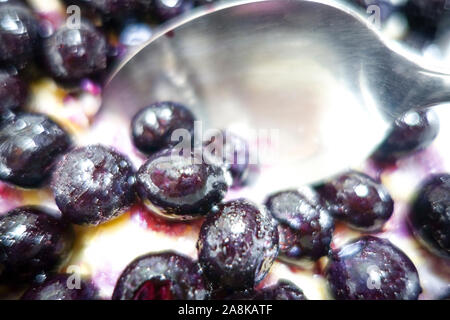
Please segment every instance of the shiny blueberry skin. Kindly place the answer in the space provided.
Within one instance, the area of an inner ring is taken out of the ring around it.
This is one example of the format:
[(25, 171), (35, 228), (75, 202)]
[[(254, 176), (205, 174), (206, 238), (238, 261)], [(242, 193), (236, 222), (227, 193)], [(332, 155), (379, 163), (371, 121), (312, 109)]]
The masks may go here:
[(0, 69), (0, 113), (9, 110), (15, 110), (23, 106), (27, 99), (28, 92), (28, 88), (24, 81), (19, 77), (17, 72), (13, 67), (12, 70), (6, 69)]
[(11, 64), (20, 69), (26, 66), (33, 56), (38, 36), (38, 23), (30, 10), (23, 5), (11, 3), (13, 4), (5, 4), (0, 6), (0, 62), (4, 64)]
[(365, 174), (354, 171), (350, 171), (339, 176), (317, 187), (317, 189), (326, 207), (334, 217), (345, 222), (352, 228), (365, 232), (375, 232), (381, 230), (386, 221), (390, 218), (393, 212), (394, 204), (390, 195), (384, 186)]
[(107, 68), (107, 54), (108, 48), (106, 40), (103, 34), (90, 24), (82, 21), (80, 28), (70, 28), (66, 25), (62, 26), (52, 35), (43, 42), (43, 55), (48, 71), (54, 78), (65, 81), (76, 81), (86, 77), (94, 76)]
[(210, 213), (202, 225), (197, 245), (199, 261), (205, 275), (214, 291), (221, 290), (236, 290), (251, 289), (263, 279), (270, 269), (278, 253), (278, 233), (275, 222), (267, 212), (246, 200), (240, 199), (221, 204)]
[(0, 217), (0, 282), (6, 282), (27, 281), (31, 280), (38, 275), (44, 275), (51, 272), (61, 264), (65, 262), (69, 256), (74, 242), (74, 233), (72, 227), (61, 219), (61, 214), (42, 207), (19, 207), (8, 212)]
[[(136, 176), (138, 190), (142, 200), (156, 213), (166, 217), (180, 220), (203, 216), (207, 214), (213, 206), (220, 202), (225, 197), (228, 187), (226, 173), (224, 169), (218, 166), (206, 162), (191, 155), (184, 156), (174, 152), (171, 148), (159, 152), (150, 157), (141, 167)], [(195, 163), (198, 159), (200, 163)]]
[(235, 188), (244, 186), (252, 182), (258, 173), (259, 169), (257, 164), (251, 163), (250, 154), (250, 149), (248, 143), (241, 137), (229, 132), (222, 131), (218, 137), (215, 137), (204, 143), (204, 147), (203, 152), (214, 159), (216, 159), (220, 164), (225, 166), (230, 173), (233, 180), (231, 187)]
[(323, 256), (328, 254), (334, 228), (333, 220), (329, 212), (320, 204), (320, 200), (316, 192), (310, 188), (304, 188), (300, 190), (290, 190), (279, 192), (269, 196), (265, 203), (268, 210), (278, 223), (278, 229), (280, 240), (280, 256), (289, 259), (295, 260), (305, 258), (316, 260)]
[(51, 185), (56, 203), (65, 218), (76, 224), (85, 224), (96, 225), (111, 220), (128, 210), (135, 201), (134, 180), (134, 172), (130, 161), (124, 156), (111, 148), (100, 145), (93, 145), (75, 149), (68, 153), (58, 164), (54, 173)]
[(428, 178), (422, 184), (417, 192), (417, 195), (412, 205), (409, 216), (409, 221), (413, 231), (421, 242), (434, 253), (445, 258), (450, 259), (450, 174), (435, 174)]
[(20, 299), (25, 300), (96, 300), (98, 297), (98, 289), (90, 279), (79, 279), (79, 284), (75, 278), (78, 275), (64, 274), (58, 274), (48, 278), (42, 283), (31, 286), (23, 295)]
[(371, 236), (364, 236), (345, 245), (331, 254), (330, 259), (326, 272), (331, 291), (335, 298), (339, 300), (416, 300), (422, 291), (419, 281), (419, 277), (416, 268), (409, 258), (398, 248), (386, 239), (383, 239)]
[(113, 300), (204, 300), (208, 298), (208, 292), (205, 287), (201, 271), (197, 263), (188, 257), (169, 251), (158, 253), (153, 253), (139, 257), (129, 264), (123, 272), (117, 282), (112, 297)]
[(22, 187), (29, 188), (38, 187), (43, 183), (51, 172), (57, 159), (70, 147), (71, 141), (69, 135), (58, 125), (46, 116), (41, 114), (24, 113), (20, 113), (4, 123), (0, 128), (0, 180)]
[(394, 122), (390, 132), (382, 143), (373, 154), (373, 159), (380, 161), (393, 161), (424, 149), (430, 145), (439, 133), (439, 119), (436, 113), (430, 109), (427, 110), (413, 111), (408, 112)]
[(193, 132), (195, 117), (187, 108), (180, 104), (172, 102), (166, 101), (152, 104), (144, 108), (136, 114), (132, 120), (131, 129), (133, 141), (136, 147), (141, 151), (145, 153), (153, 153), (169, 146), (175, 145), (180, 141), (172, 141), (172, 133), (178, 129), (186, 129), (191, 135)]

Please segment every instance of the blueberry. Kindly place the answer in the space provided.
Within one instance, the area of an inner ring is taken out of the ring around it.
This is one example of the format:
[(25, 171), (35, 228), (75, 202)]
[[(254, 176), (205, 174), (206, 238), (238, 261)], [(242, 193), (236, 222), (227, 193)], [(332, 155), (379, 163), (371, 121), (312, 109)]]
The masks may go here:
[(96, 225), (112, 219), (127, 211), (135, 201), (134, 182), (134, 173), (131, 163), (126, 157), (112, 149), (101, 145), (93, 145), (76, 149), (68, 153), (58, 164), (54, 173), (51, 186), (55, 197), (56, 204), (67, 219), (73, 223)]
[(169, 251), (158, 253), (153, 253), (139, 257), (129, 264), (123, 272), (117, 282), (112, 297), (113, 300), (205, 300), (208, 296), (208, 292), (205, 287), (201, 271), (197, 264), (188, 257)]
[(74, 232), (70, 225), (63, 221), (59, 212), (54, 212), (49, 209), (42, 207), (19, 207), (8, 212), (0, 217), (0, 276), (1, 282), (27, 281), (32, 279), (37, 276), (51, 272), (61, 264), (65, 262), (69, 256), (74, 242)]
[(445, 258), (450, 258), (450, 174), (435, 174), (424, 181), (417, 192), (417, 196), (413, 202), (412, 207), (410, 211), (409, 218), (413, 231), (421, 241), (424, 244), (433, 252)]
[(90, 24), (82, 22), (79, 28), (71, 28), (67, 25), (62, 26), (52, 35), (44, 41), (43, 48), (43, 56), (49, 72), (54, 78), (65, 81), (76, 81), (86, 77), (94, 76), (107, 68), (107, 54), (108, 48), (106, 40), (103, 34)]
[(230, 173), (233, 180), (232, 187), (240, 187), (249, 184), (255, 177), (258, 170), (258, 164), (251, 164), (249, 144), (244, 139), (234, 134), (225, 131), (221, 132), (220, 141), (213, 138), (204, 143), (204, 152), (210, 156), (218, 160), (221, 164), (225, 165)]
[(77, 275), (63, 274), (58, 274), (48, 278), (42, 283), (31, 286), (23, 295), (20, 299), (25, 300), (96, 300), (98, 297), (98, 289), (91, 280), (82, 278), (78, 280), (74, 277)]
[(23, 106), (27, 99), (28, 90), (27, 86), (23, 80), (19, 77), (17, 71), (14, 69), (10, 70), (4, 69), (0, 69), (0, 114), (8, 110), (15, 110)]
[(310, 188), (304, 188), (299, 191), (295, 190), (282, 191), (269, 196), (265, 203), (268, 210), (278, 223), (278, 229), (280, 240), (280, 255), (285, 258), (292, 259), (308, 258), (314, 260), (328, 254), (330, 247), (334, 225), (333, 220), (329, 212), (320, 204), (320, 200), (315, 191)]
[(159, 19), (163, 20), (167, 20), (175, 17), (193, 8), (194, 4), (194, 0), (175, 0), (171, 1), (163, 0), (139, 0), (143, 6)]
[(327, 208), (334, 217), (344, 221), (351, 227), (358, 230), (366, 232), (375, 232), (381, 230), (384, 224), (391, 216), (393, 212), (394, 204), (390, 195), (384, 186), (365, 174), (354, 171), (349, 171), (317, 187), (317, 189)]
[(416, 268), (409, 258), (399, 249), (387, 240), (371, 236), (365, 236), (347, 244), (338, 250), (332, 253), (326, 272), (331, 291), (335, 298), (341, 300), (416, 300), (422, 291), (419, 281), (419, 277)]
[(199, 261), (205, 275), (214, 291), (227, 290), (237, 290), (253, 288), (257, 284), (265, 277), (272, 265), (278, 253), (278, 234), (274, 220), (266, 211), (243, 199), (239, 199), (221, 204), (207, 216), (202, 226), (197, 244)]
[(408, 112), (394, 122), (394, 123), (389, 134), (373, 154), (373, 159), (380, 161), (391, 161), (399, 159), (413, 153), (424, 149), (429, 146), (439, 133), (439, 120), (437, 114), (431, 109), (426, 110), (412, 111)]
[(30, 10), (23, 5), (11, 3), (13, 4), (5, 4), (0, 6), (0, 62), (4, 64), (12, 64), (21, 69), (26, 66), (33, 56), (38, 36), (38, 23)]
[(159, 152), (150, 157), (141, 167), (136, 176), (138, 190), (142, 200), (156, 213), (169, 218), (180, 219), (189, 219), (206, 215), (214, 205), (220, 202), (226, 194), (228, 187), (226, 173), (223, 168), (206, 162), (196, 158), (193, 154), (189, 155), (180, 155), (172, 149), (167, 149)]
[(166, 101), (167, 102), (158, 102), (150, 105), (138, 112), (134, 117), (131, 124), (131, 129), (133, 141), (136, 147), (141, 151), (145, 153), (152, 153), (169, 146), (177, 144), (180, 141), (172, 141), (172, 133), (178, 129), (183, 129), (187, 130), (189, 134), (193, 133), (195, 117), (187, 108), (180, 104)]
[(0, 180), (5, 181), (23, 187), (36, 187), (41, 185), (46, 179), (51, 172), (58, 157), (64, 153), (69, 148), (71, 144), (69, 135), (58, 125), (45, 115), (28, 113), (21, 113), (4, 123), (0, 128)]

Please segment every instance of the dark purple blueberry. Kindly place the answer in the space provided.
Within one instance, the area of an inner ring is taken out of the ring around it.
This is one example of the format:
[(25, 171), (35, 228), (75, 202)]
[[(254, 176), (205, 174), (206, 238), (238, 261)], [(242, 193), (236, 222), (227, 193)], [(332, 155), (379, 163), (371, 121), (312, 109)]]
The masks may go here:
[(172, 133), (178, 129), (183, 129), (187, 130), (189, 134), (193, 133), (195, 117), (187, 108), (180, 104), (166, 101), (167, 102), (158, 102), (150, 105), (144, 108), (135, 115), (131, 124), (131, 129), (133, 141), (136, 147), (141, 151), (145, 153), (152, 153), (172, 145), (179, 143), (178, 139), (172, 140)]
[(8, 212), (0, 217), (0, 276), (1, 282), (27, 281), (39, 275), (42, 275), (52, 271), (67, 260), (71, 252), (74, 241), (74, 233), (72, 227), (61, 219), (61, 214), (42, 207), (19, 207)]
[(237, 290), (252, 288), (264, 278), (270, 269), (278, 253), (278, 234), (274, 220), (266, 211), (243, 199), (239, 199), (221, 204), (208, 215), (201, 228), (197, 246), (200, 265), (213, 290), (226, 290), (230, 289)]
[(419, 281), (419, 277), (416, 269), (414, 265), (411, 261), (400, 249), (393, 245), (390, 241), (371, 236), (364, 236), (345, 245), (331, 254), (330, 259), (326, 272), (331, 291), (335, 298), (339, 300), (416, 300), (422, 291)]
[(30, 10), (24, 6), (17, 4), (5, 4), (0, 6), (0, 62), (6, 64), (12, 64), (21, 69), (32, 59), (38, 36), (38, 23)]
[(327, 210), (320, 204), (320, 200), (315, 191), (310, 188), (303, 188), (299, 190), (291, 190), (279, 192), (269, 196), (265, 203), (268, 210), (272, 215), (278, 224), (278, 228), (280, 248), (280, 255), (285, 258), (295, 260), (305, 258), (316, 260), (323, 256), (328, 254), (334, 228), (333, 219)]
[(141, 167), (136, 176), (139, 193), (144, 203), (148, 205), (150, 209), (156, 213), (169, 218), (180, 219), (191, 219), (195, 217), (199, 217), (207, 214), (211, 208), (222, 200), (226, 194), (228, 188), (226, 171), (221, 167), (208, 163), (196, 158), (193, 154), (189, 155), (180, 155), (172, 149), (167, 149), (159, 152), (150, 157)]
[(12, 70), (0, 69), (0, 114), (7, 110), (14, 110), (19, 108), (23, 106), (27, 100), (28, 90), (27, 86), (23, 80), (19, 77), (17, 71), (13, 68)]
[(355, 229), (366, 232), (375, 232), (380, 230), (393, 213), (394, 204), (390, 195), (384, 186), (365, 174), (354, 171), (349, 171), (321, 185), (317, 189), (326, 207), (332, 215), (336, 218), (346, 222), (349, 226)]
[(208, 292), (205, 287), (201, 271), (197, 263), (188, 257), (169, 251), (160, 253), (153, 253), (139, 257), (129, 264), (123, 272), (117, 282), (112, 297), (113, 300), (205, 300), (208, 296)]
[(389, 134), (374, 153), (373, 158), (379, 161), (392, 161), (401, 158), (410, 154), (424, 149), (431, 144), (438, 134), (439, 130), (439, 120), (437, 114), (431, 109), (426, 110), (410, 111), (395, 121)]
[(82, 22), (79, 28), (70, 28), (67, 24), (61, 27), (51, 36), (44, 40), (43, 49), (43, 54), (48, 70), (53, 77), (60, 80), (69, 81), (75, 81), (83, 78), (97, 75), (100, 72), (105, 70), (107, 66), (107, 54), (108, 48), (105, 36), (89, 23)]
[(134, 181), (135, 181), (133, 168), (129, 160), (124, 156), (111, 148), (99, 145), (94, 145), (75, 149), (67, 154), (58, 164), (53, 176), (52, 187), (56, 203), (65, 218), (76, 224), (85, 224), (96, 225), (111, 220), (128, 210), (135, 201)]
[(421, 241), (424, 244), (433, 252), (445, 258), (450, 258), (450, 174), (435, 174), (424, 181), (418, 190), (416, 198), (413, 203), (409, 216), (409, 220), (414, 232)]
[(58, 157), (64, 153), (70, 147), (71, 143), (69, 135), (58, 125), (46, 116), (41, 114), (21, 113), (7, 121), (0, 127), (0, 180), (5, 181), (23, 187), (38, 187), (43, 183), (51, 172)]
[(193, 8), (194, 4), (194, 0), (139, 0), (143, 6), (145, 8), (150, 11), (150, 13), (154, 15), (158, 18), (162, 20), (168, 20), (188, 11)]
[(204, 143), (204, 152), (213, 159), (217, 159), (219, 163), (225, 165), (231, 175), (233, 180), (232, 187), (238, 187), (243, 186), (251, 182), (255, 177), (258, 172), (258, 165), (251, 163), (252, 159), (250, 157), (250, 149), (248, 143), (242, 138), (234, 134), (227, 132), (221, 132), (220, 139), (213, 138), (210, 140)]
[(98, 289), (90, 279), (85, 279), (76, 274), (57, 274), (46, 279), (43, 283), (34, 285), (27, 290), (23, 295), (21, 299), (24, 300), (96, 300), (98, 297)]

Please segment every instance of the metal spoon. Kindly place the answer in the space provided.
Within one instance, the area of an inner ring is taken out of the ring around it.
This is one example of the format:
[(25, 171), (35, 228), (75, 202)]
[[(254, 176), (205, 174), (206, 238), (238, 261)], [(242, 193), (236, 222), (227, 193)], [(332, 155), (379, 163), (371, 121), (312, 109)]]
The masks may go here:
[(188, 105), (202, 121), (203, 128), (228, 128), (258, 144), (264, 171), (259, 184), (276, 189), (316, 181), (362, 162), (380, 142), (386, 134), (392, 120), (405, 111), (450, 100), (450, 68), (432, 65), (397, 44), (384, 39), (380, 32), (357, 11), (339, 1), (315, 0), (308, 1), (290, 0), (223, 1), (215, 6), (200, 8), (160, 28), (152, 38), (118, 65), (104, 91), (103, 109), (130, 120), (138, 109), (158, 100), (174, 100)]

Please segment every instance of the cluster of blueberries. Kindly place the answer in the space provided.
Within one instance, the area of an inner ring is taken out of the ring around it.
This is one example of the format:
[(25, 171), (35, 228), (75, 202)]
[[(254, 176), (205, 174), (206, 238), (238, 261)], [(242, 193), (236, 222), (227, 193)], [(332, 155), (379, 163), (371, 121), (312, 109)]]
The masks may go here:
[[(334, 250), (330, 248), (334, 231), (334, 221), (338, 219), (350, 227), (365, 233), (379, 233), (393, 213), (394, 203), (388, 192), (380, 182), (360, 172), (349, 171), (316, 185), (270, 194), (262, 206), (244, 199), (222, 202), (228, 190), (251, 182), (252, 165), (236, 159), (248, 159), (247, 144), (242, 138), (227, 134), (220, 157), (227, 161), (193, 162), (194, 154), (176, 154), (170, 137), (175, 129), (193, 130), (195, 118), (188, 108), (173, 102), (159, 102), (148, 106), (135, 115), (131, 124), (131, 138), (135, 146), (149, 158), (136, 172), (127, 157), (108, 146), (98, 145), (76, 147), (68, 133), (57, 123), (45, 115), (21, 111), (26, 89), (17, 74), (8, 70), (22, 70), (33, 57), (33, 48), (39, 46), (48, 71), (60, 81), (75, 80), (94, 75), (106, 68), (108, 57), (106, 40), (94, 27), (85, 22), (79, 31), (63, 27), (38, 43), (35, 18), (29, 9), (17, 1), (0, 4), (0, 20), (20, 25), (19, 32), (11, 32), (6, 23), (0, 23), (0, 59), (5, 67), (0, 80), (0, 107), (2, 114), (0, 129), (0, 180), (19, 188), (38, 188), (50, 185), (59, 212), (43, 207), (18, 207), (0, 216), (0, 283), (11, 285), (31, 284), (22, 299), (98, 299), (98, 290), (89, 279), (83, 279), (80, 290), (67, 287), (68, 274), (54, 273), (68, 260), (74, 244), (73, 224), (94, 226), (111, 220), (129, 210), (134, 203), (141, 201), (154, 213), (169, 219), (184, 220), (204, 218), (197, 243), (198, 261), (174, 252), (151, 253), (131, 261), (118, 280), (111, 299), (306, 299), (301, 289), (285, 279), (262, 289), (257, 285), (265, 278), (277, 256), (287, 262), (318, 259), (328, 255), (329, 262), (325, 270), (331, 294), (337, 299), (417, 299), (422, 290), (416, 268), (408, 257), (388, 240), (369, 235), (361, 237)], [(422, 184), (412, 204), (408, 220), (414, 234), (430, 251), (444, 259), (450, 258), (450, 174), (443, 173), (431, 176)], [(395, 121), (390, 134), (372, 156), (377, 163), (389, 163), (427, 147), (438, 134), (439, 126), (436, 114), (431, 110), (412, 111)], [(104, 10), (107, 17), (150, 2), (145, 0), (123, 1), (89, 1), (98, 10)]]

